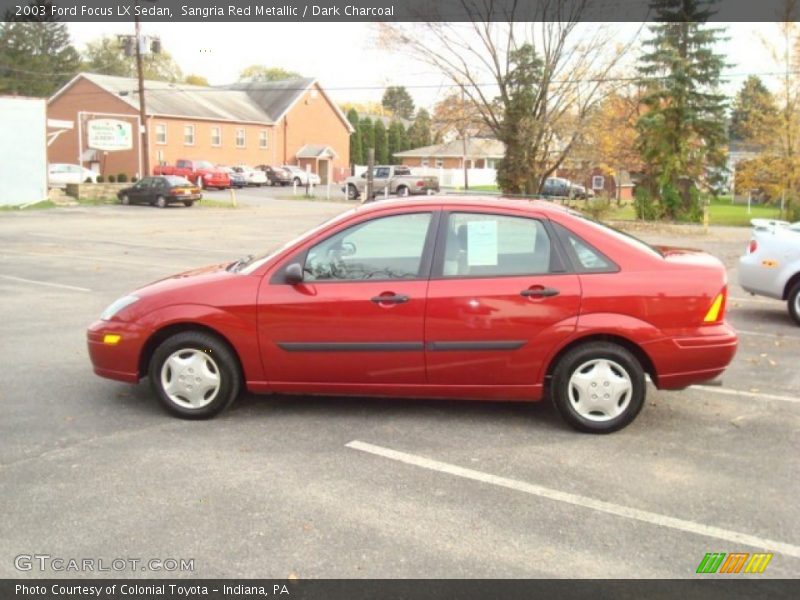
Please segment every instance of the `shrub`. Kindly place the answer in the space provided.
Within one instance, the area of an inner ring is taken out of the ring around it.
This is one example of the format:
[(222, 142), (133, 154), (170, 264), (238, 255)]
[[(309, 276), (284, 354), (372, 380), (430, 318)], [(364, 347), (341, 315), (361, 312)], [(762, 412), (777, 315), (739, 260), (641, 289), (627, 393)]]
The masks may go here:
[(117, 175), (117, 182), (121, 183), (125, 183), (129, 180), (128, 179), (127, 175), (125, 173), (121, 173)]
[(595, 220), (600, 220), (610, 211), (611, 203), (608, 198), (600, 197), (601, 198), (588, 199), (582, 209), (588, 215)]
[(643, 186), (637, 186), (635, 194), (634, 205), (637, 219), (649, 221), (656, 220), (661, 217), (661, 212), (660, 207), (656, 204), (647, 188)]
[(115, 183), (116, 181), (115, 175), (112, 174), (108, 176), (108, 182), (111, 183)]
[(132, 175), (131, 181), (132, 183), (136, 183), (137, 182), (139, 178), (138, 177), (134, 175), (133, 177)]
[(97, 180), (98, 183), (104, 183), (105, 181), (105, 179), (103, 175), (98, 175)]
[(93, 181), (91, 177), (87, 177), (84, 181), (84, 183), (93, 183)]

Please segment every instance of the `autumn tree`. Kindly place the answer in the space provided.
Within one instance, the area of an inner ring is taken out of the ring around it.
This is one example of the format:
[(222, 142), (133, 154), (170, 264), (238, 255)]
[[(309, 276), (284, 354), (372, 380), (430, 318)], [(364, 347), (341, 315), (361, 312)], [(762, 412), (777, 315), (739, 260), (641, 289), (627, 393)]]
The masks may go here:
[(184, 82), (191, 85), (204, 86), (209, 86), (209, 81), (204, 77), (199, 75), (193, 74), (189, 74), (184, 77)]
[(445, 138), (455, 136), (461, 138), (468, 136), (478, 136), (485, 137), (491, 135), (491, 131), (486, 128), (480, 113), (475, 104), (467, 99), (458, 91), (447, 95), (434, 106), (432, 118), (432, 129), (435, 135)]
[(656, 24), (650, 26), (650, 37), (644, 42), (645, 50), (640, 58), (639, 71), (644, 86), (643, 113), (637, 124), (639, 133), (638, 146), (647, 171), (646, 188), (658, 204), (660, 213), (667, 218), (700, 219), (699, 186), (714, 190), (714, 176), (723, 173), (726, 158), (725, 147), (727, 139), (725, 127), (726, 98), (719, 91), (722, 70), (726, 65), (723, 57), (714, 52), (714, 47), (722, 38), (723, 29), (706, 25), (706, 21), (714, 14), (711, 8), (717, 0), (654, 0)]
[[(94, 73), (131, 78), (137, 77), (136, 55), (127, 56), (117, 37), (104, 36), (88, 42), (83, 54), (83, 70)], [(162, 48), (158, 53), (150, 52), (142, 56), (143, 74), (144, 78), (148, 80), (175, 82), (183, 81), (183, 75), (181, 70), (170, 54)]]
[(507, 147), (501, 170), (505, 170), (503, 192), (536, 193), (543, 183), (569, 156), (594, 108), (614, 86), (613, 71), (633, 40), (621, 43), (612, 27), (595, 24), (582, 28), (581, 21), (587, 14), (589, 0), (542, 0), (532, 3), (461, 0), (473, 18), (468, 24), (442, 21), (414, 24), (382, 24), (382, 45), (406, 51), (418, 60), (436, 68), (476, 107), (486, 128)]
[(413, 117), (415, 108), (413, 99), (407, 89), (402, 86), (389, 86), (384, 93), (381, 103), (383, 107), (391, 112), (395, 116), (411, 120)]
[(782, 73), (780, 89), (775, 93), (776, 112), (773, 117), (751, 119), (753, 140), (761, 149), (761, 157), (736, 165), (736, 187), (741, 190), (759, 188), (775, 201), (780, 200), (783, 206), (783, 217), (792, 220), (800, 219), (800, 81), (796, 75), (800, 67), (800, 27), (798, 23), (800, 4), (797, 0), (785, 0), (775, 36), (771, 37), (767, 44), (775, 64), (780, 66)]
[(255, 82), (278, 81), (301, 78), (302, 76), (296, 72), (287, 70), (280, 67), (268, 67), (264, 65), (256, 64), (247, 67), (242, 70), (239, 75), (238, 81), (243, 82)]
[[(78, 72), (80, 65), (79, 55), (73, 46), (65, 23), (58, 22), (55, 17), (45, 16), (31, 22), (19, 22), (9, 9), (0, 25), (0, 94), (35, 96), (45, 97), (51, 95), (67, 82)], [(51, 14), (50, 9), (51, 3), (38, 0), (31, 5), (45, 7), (47, 16)], [(24, 17), (27, 21), (33, 17)]]

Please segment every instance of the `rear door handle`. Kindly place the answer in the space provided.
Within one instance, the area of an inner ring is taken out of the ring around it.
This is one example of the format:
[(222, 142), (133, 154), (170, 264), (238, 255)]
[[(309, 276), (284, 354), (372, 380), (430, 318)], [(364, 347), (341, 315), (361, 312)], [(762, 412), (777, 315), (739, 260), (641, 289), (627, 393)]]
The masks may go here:
[(521, 296), (526, 297), (550, 297), (558, 295), (560, 292), (558, 289), (546, 287), (538, 287), (536, 288), (531, 288), (523, 290), (520, 293)]
[(371, 298), (371, 302), (378, 304), (398, 304), (407, 302), (410, 298), (406, 295), (397, 295), (399, 294), (390, 295), (381, 295)]

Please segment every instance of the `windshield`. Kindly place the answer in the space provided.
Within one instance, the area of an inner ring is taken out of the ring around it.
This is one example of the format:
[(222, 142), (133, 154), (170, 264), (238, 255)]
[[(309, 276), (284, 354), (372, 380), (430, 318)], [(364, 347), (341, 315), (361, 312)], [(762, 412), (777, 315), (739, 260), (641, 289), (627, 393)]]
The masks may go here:
[(280, 247), (253, 259), (244, 267), (239, 270), (243, 273), (248, 274), (253, 272), (261, 266), (288, 248), (305, 240), (312, 237), (322, 230), (329, 226), (348, 218), (360, 208), (355, 207), (331, 218), (327, 219), (315, 227), (309, 230), (280, 246)]

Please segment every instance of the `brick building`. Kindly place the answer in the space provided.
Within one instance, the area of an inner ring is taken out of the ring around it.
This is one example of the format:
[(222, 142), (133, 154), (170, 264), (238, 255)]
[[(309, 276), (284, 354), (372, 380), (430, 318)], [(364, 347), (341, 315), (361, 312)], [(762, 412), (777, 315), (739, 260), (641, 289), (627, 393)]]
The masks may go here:
[(88, 122), (97, 119), (112, 119), (130, 123), (134, 133), (139, 127), (139, 97), (137, 80), (130, 78), (80, 73), (48, 100), (48, 118), (74, 122), (74, 128), (61, 133), (48, 149), (48, 161), (56, 163), (77, 163), (105, 174), (142, 175), (158, 164), (173, 164), (178, 159), (207, 160), (215, 164), (231, 165), (290, 164), (310, 167), (324, 182), (342, 180), (349, 173), (349, 136), (352, 129), (346, 118), (315, 80), (307, 78), (272, 82), (243, 83), (220, 87), (207, 87), (156, 81), (145, 81), (146, 122), (149, 138), (150, 165), (145, 165), (139, 135), (133, 134), (133, 146), (130, 150), (106, 151), (89, 148), (86, 131)]

